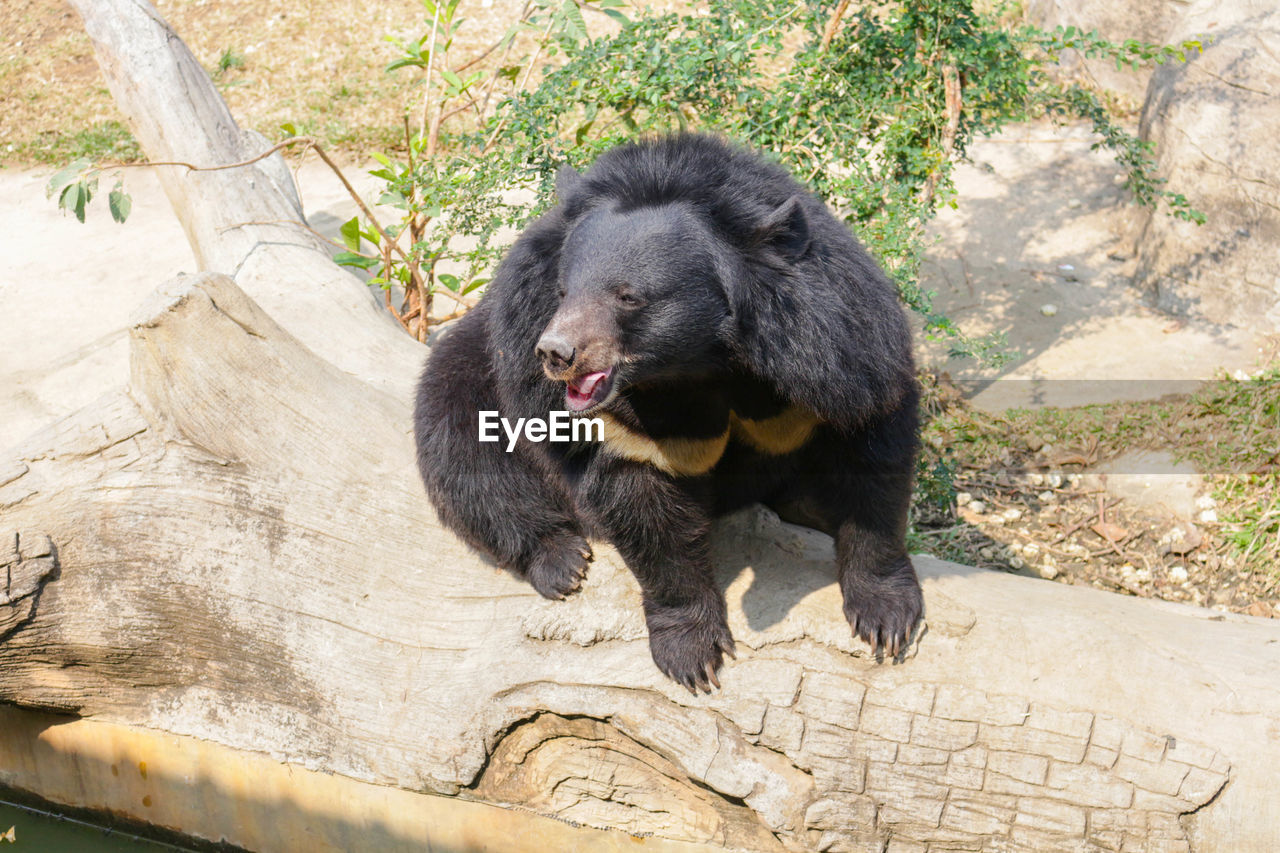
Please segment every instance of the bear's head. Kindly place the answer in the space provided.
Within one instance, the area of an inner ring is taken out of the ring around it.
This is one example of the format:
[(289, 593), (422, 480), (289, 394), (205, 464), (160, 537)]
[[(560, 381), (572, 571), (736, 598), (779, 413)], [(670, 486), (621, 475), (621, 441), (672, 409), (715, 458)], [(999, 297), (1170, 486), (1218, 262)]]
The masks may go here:
[(565, 403), (570, 410), (584, 414), (605, 407), (626, 387), (711, 378), (729, 369), (745, 338), (740, 327), (753, 288), (750, 283), (762, 269), (791, 270), (810, 248), (810, 230), (800, 199), (794, 197), (755, 221), (745, 234), (730, 235), (697, 205), (685, 201), (627, 206), (616, 200), (588, 208), (570, 224), (561, 248), (558, 281), (560, 304), (538, 339), (535, 351), (548, 378), (566, 383)]
[(730, 309), (723, 283), (734, 260), (706, 220), (687, 204), (673, 203), (625, 210), (616, 205), (602, 205), (587, 212), (568, 230), (562, 247), (558, 280), (560, 304), (537, 342), (536, 353), (548, 378), (566, 383), (566, 405), (570, 410), (583, 413), (606, 407), (620, 391), (630, 387), (712, 376), (727, 364)]

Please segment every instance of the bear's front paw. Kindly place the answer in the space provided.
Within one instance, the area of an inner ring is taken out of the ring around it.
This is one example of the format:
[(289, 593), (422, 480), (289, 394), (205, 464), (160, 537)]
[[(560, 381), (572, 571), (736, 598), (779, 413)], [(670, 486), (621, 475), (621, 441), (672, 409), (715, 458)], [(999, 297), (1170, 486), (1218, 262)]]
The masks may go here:
[(689, 616), (685, 609), (654, 609), (648, 616), (650, 649), (654, 662), (663, 673), (695, 694), (700, 691), (710, 693), (713, 687), (720, 688), (717, 673), (723, 664), (724, 656), (735, 657), (734, 642), (723, 615), (706, 615), (700, 618)]
[(907, 560), (904, 565), (884, 575), (849, 572), (842, 578), (843, 608), (855, 638), (861, 638), (871, 646), (873, 655), (885, 654), (894, 659), (908, 645), (921, 618), (923, 607), (922, 593), (913, 569)]
[(542, 539), (525, 573), (526, 579), (541, 595), (549, 599), (561, 600), (578, 590), (586, 574), (588, 563), (592, 555), (589, 544), (581, 535), (563, 532)]

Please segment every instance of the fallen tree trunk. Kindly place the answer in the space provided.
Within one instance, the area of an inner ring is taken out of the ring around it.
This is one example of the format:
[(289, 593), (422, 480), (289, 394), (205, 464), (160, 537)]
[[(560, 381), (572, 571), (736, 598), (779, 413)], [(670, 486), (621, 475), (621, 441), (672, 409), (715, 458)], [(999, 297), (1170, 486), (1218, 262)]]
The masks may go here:
[[(902, 665), (877, 665), (842, 620), (830, 539), (753, 509), (724, 521), (712, 544), (740, 652), (715, 695), (694, 697), (660, 676), (649, 657), (637, 586), (613, 550), (601, 544), (582, 593), (555, 603), (481, 560), (436, 523), (414, 471), (408, 391), (424, 351), (389, 322), (343, 313), (361, 285), (341, 279), (318, 245), (249, 243), (255, 262), (164, 284), (132, 326), (132, 370), (95, 404), (0, 457), (0, 699), (24, 709), (0, 712), (0, 782), (60, 802), (108, 810), (255, 849), (333, 849), (444, 846), (453, 849), (605, 849), (635, 845), (681, 850), (681, 842), (740, 850), (1272, 850), (1280, 817), (1280, 693), (1280, 625), (959, 567), (920, 556), (928, 629)], [(581, 839), (536, 816), (516, 829), (485, 806), (502, 805), (606, 830)], [(235, 212), (235, 199), (255, 197), (242, 178), (181, 203)], [(344, 295), (289, 300), (271, 290), (273, 263), (286, 292), (331, 289)], [(123, 19), (146, 8), (132, 1), (93, 10)], [(328, 278), (311, 285), (292, 276), (326, 266)], [(346, 329), (363, 342), (356, 358), (343, 349)], [(45, 712), (84, 716), (72, 724)]]

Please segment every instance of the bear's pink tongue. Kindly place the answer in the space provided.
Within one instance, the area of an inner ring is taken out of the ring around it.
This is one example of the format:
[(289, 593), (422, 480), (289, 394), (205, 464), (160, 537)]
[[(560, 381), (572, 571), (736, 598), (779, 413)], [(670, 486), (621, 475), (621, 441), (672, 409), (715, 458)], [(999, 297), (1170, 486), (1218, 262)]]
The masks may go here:
[(569, 382), (566, 391), (566, 400), (571, 409), (578, 411), (585, 409), (594, 402), (593, 396), (608, 376), (608, 372), (593, 372), (579, 377)]

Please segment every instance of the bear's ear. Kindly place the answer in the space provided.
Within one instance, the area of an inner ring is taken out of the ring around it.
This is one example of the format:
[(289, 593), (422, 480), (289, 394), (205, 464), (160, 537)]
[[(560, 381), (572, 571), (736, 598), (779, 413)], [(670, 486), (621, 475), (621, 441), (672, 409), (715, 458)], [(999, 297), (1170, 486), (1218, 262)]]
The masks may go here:
[(805, 255), (811, 243), (811, 236), (809, 223), (799, 196), (792, 196), (767, 216), (762, 224), (756, 229), (755, 236), (757, 244), (770, 246), (787, 260), (797, 260)]
[(555, 182), (555, 190), (558, 200), (563, 201), (580, 185), (583, 179), (581, 174), (576, 171), (572, 166), (565, 164), (557, 171)]

